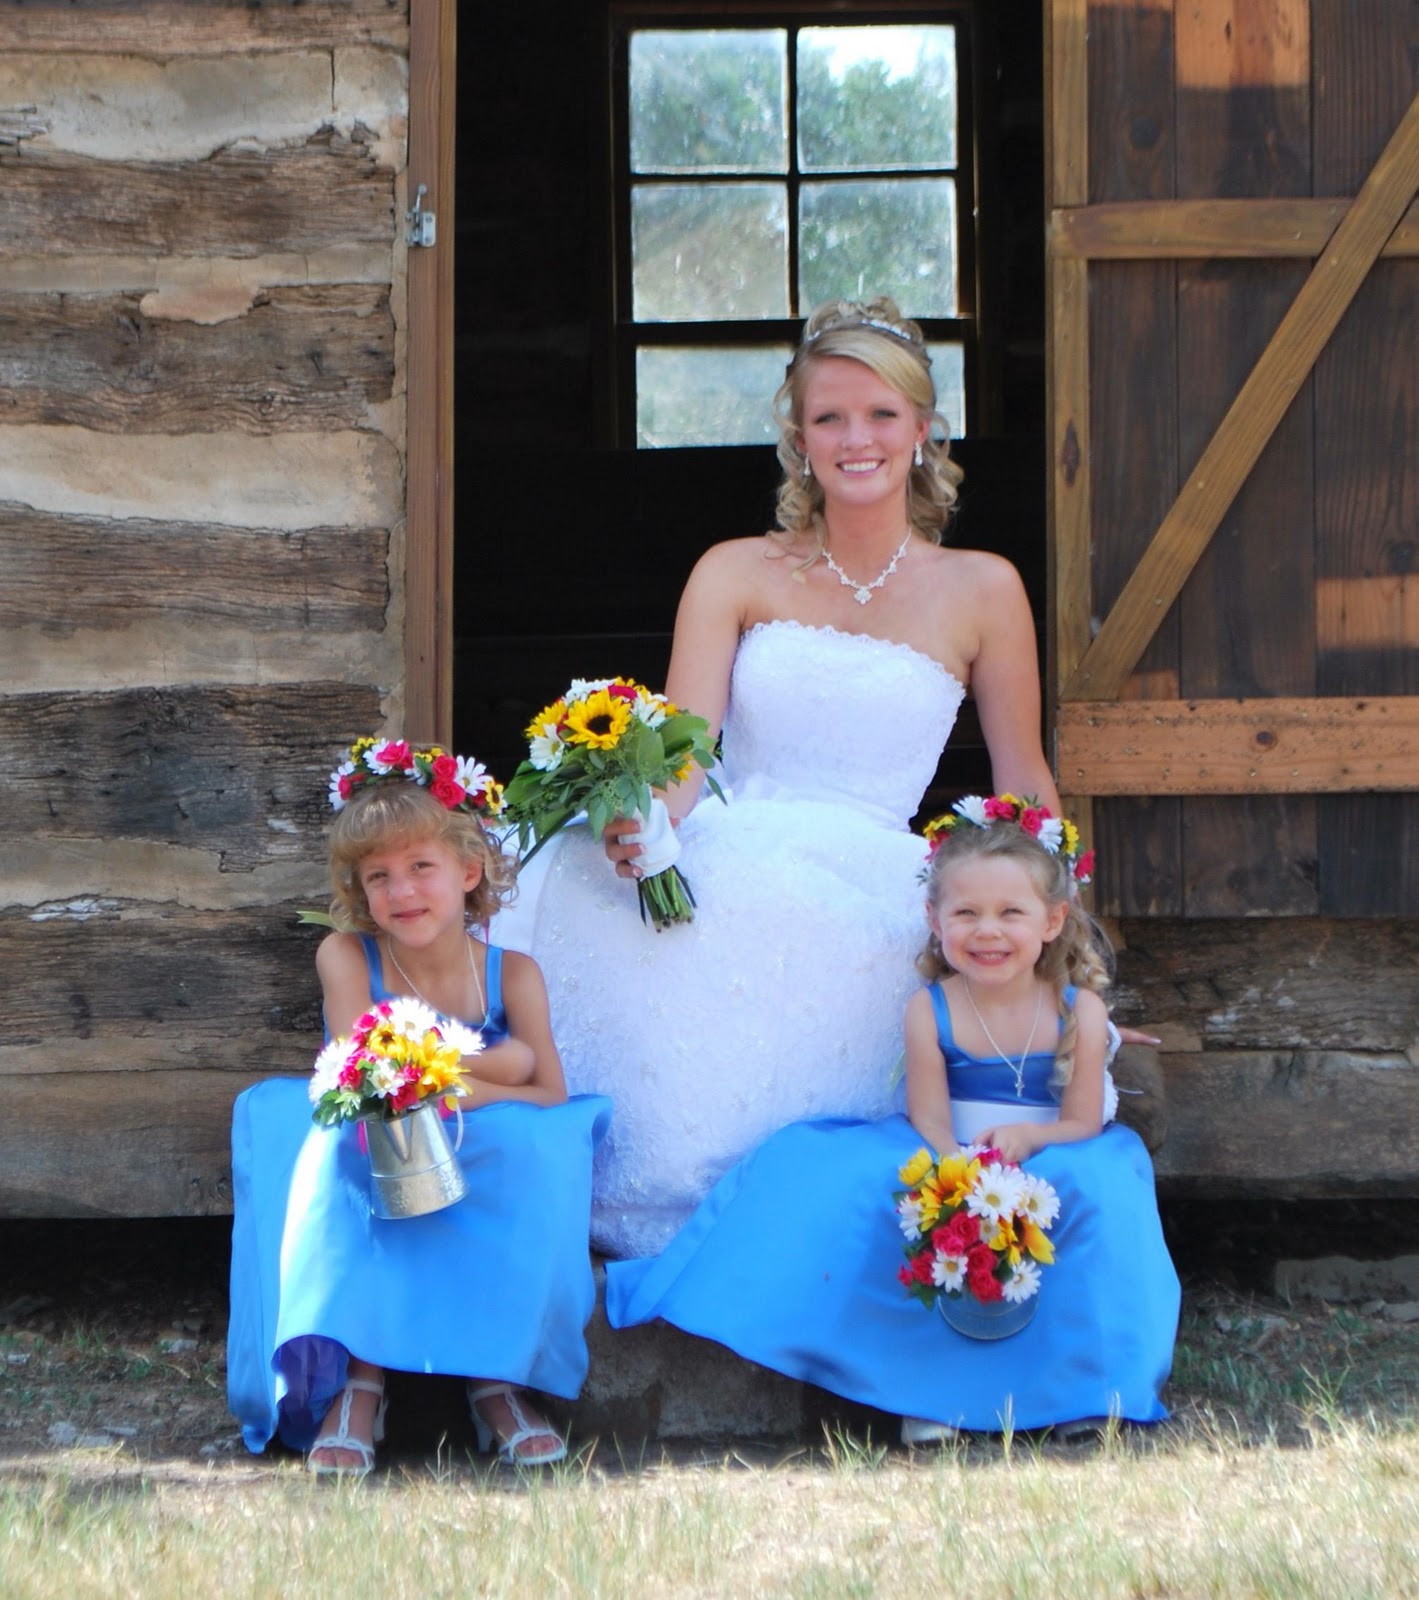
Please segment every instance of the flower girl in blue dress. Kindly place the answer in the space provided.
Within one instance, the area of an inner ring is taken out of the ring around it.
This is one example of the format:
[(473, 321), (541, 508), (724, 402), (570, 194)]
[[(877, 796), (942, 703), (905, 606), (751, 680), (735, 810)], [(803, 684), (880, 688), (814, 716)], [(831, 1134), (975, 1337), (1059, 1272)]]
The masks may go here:
[[(1074, 826), (1010, 796), (967, 799), (934, 827), (926, 902), (931, 939), (918, 962), (929, 984), (911, 998), (906, 1012), (907, 1114), (874, 1122), (820, 1121), (787, 1126), (727, 1174), (661, 1256), (608, 1266), (608, 1315), (616, 1327), (662, 1318), (775, 1370), (902, 1416), (905, 1443), (945, 1438), (955, 1429), (1037, 1428), (1110, 1418), (1149, 1423), (1167, 1417), (1159, 1395), (1170, 1369), (1180, 1290), (1161, 1232), (1149, 1155), (1134, 1131), (1104, 1121), (1109, 1024), (1101, 993), (1108, 980), (1106, 947), (1078, 903), (1073, 879), (1087, 875)], [(894, 1205), (894, 1180), (903, 1166), (925, 1170), (922, 1139), (941, 1157), (967, 1144), (994, 1148), (1055, 1188), (1060, 1206), (1032, 1320), (999, 1341), (966, 1336), (909, 1296), (899, 1281), (905, 1228)]]
[(565, 1442), (523, 1394), (523, 1386), (574, 1399), (588, 1367), (584, 1331), (594, 1300), (588, 1245), (591, 1157), (608, 1121), (609, 1103), (599, 1096), (568, 1101), (540, 971), (532, 958), (475, 939), (469, 924), (486, 921), (512, 890), (513, 869), (481, 815), (495, 808), (498, 789), (478, 764), (395, 740), (358, 740), (331, 780), (333, 918), (343, 930), (328, 934), (316, 953), (327, 1033), (345, 1037), (373, 1004), (407, 995), (481, 1033), (483, 1047), (460, 1062), (461, 1165), (470, 1192), (456, 1203), (423, 1216), (384, 1218), (373, 1214), (363, 1126), (313, 1127), (308, 1083), (274, 1078), (249, 1089), (236, 1100), (233, 1131), (234, 1217), (228, 1380), (230, 1402), (253, 1452), (278, 1434), (319, 1474), (364, 1476), (383, 1432), (385, 1368), (464, 1375), (480, 1446), (517, 1465), (542, 1465), (565, 1457)]

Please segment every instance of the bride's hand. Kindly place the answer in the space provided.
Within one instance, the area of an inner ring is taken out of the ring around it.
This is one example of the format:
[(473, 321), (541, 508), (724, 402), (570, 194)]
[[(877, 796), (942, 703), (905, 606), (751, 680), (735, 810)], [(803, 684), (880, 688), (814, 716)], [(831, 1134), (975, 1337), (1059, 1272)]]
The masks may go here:
[(635, 858), (643, 854), (643, 845), (627, 842), (626, 835), (638, 833), (642, 824), (635, 818), (619, 817), (608, 823), (603, 831), (603, 847), (618, 876), (630, 879), (638, 879), (643, 875), (635, 863)]

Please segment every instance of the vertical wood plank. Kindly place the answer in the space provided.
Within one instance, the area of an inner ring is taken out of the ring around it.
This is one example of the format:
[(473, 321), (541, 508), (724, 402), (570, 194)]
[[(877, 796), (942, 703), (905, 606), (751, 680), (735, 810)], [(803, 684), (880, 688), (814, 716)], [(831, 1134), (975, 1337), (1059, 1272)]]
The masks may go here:
[[(1315, 458), (1319, 579), (1390, 578), (1405, 586), (1419, 582), (1419, 334), (1419, 262), (1378, 261), (1316, 365), (1314, 380), (1317, 440), (1324, 441)], [(1419, 8), (1409, 0), (1369, 0), (1362, 29), (1350, 0), (1312, 0), (1317, 68), (1315, 95), (1315, 192), (1320, 196), (1354, 194), (1419, 89)], [(1320, 909), (1336, 915), (1412, 914), (1419, 901), (1419, 799), (1412, 795), (1322, 796), (1319, 801)], [(1346, 643), (1343, 637), (1320, 652), (1318, 666), (1319, 694), (1419, 694), (1419, 641), (1397, 641), (1385, 648)]]
[[(1112, 605), (1175, 495), (1178, 481), (1175, 267), (1171, 262), (1094, 263), (1089, 272), (1091, 471), (1094, 616), (1103, 616)], [(1175, 199), (1173, 5), (1091, 7), (1089, 14), (1089, 199), (1094, 202)], [(1105, 914), (1177, 915), (1183, 908), (1179, 801), (1157, 798), (1100, 801), (1094, 807), (1099, 909)], [(1174, 613), (1162, 626), (1125, 691), (1127, 697), (1176, 693), (1179, 627)]]
[(438, 242), (434, 248), (407, 250), (408, 331), (406, 363), (408, 391), (407, 502), (405, 588), (405, 730), (411, 737), (452, 741), (453, 581), (453, 375), (456, 0), (411, 0), (408, 204), (422, 182), (427, 188), (423, 206), (438, 215)]
[[(1056, 704), (1059, 684), (1071, 674), (1090, 638), (1090, 459), (1088, 263), (1060, 258), (1050, 251), (1046, 319), (1049, 439), (1047, 571), (1048, 575), (1047, 704)], [(1047, 215), (1088, 202), (1087, 0), (1052, 0), (1046, 8), (1045, 150)], [(1091, 842), (1094, 837), (1093, 803), (1086, 797), (1067, 796), (1063, 807)]]
[[(1199, 561), (1177, 603), (1181, 621), (1180, 693), (1187, 698), (1315, 693), (1313, 427), (1308, 380), (1285, 416)], [(1178, 12), (1177, 184), (1179, 198), (1259, 199), (1304, 196), (1310, 193), (1309, 16), (1291, 0), (1231, 0), (1226, 4), (1184, 6)], [(1195, 797), (1183, 802), (1184, 907), (1190, 917), (1313, 913), (1316, 909), (1316, 801), (1311, 796)], [(1179, 438), (1181, 476), (1192, 469), (1309, 273), (1308, 263), (1215, 261), (1178, 264)]]

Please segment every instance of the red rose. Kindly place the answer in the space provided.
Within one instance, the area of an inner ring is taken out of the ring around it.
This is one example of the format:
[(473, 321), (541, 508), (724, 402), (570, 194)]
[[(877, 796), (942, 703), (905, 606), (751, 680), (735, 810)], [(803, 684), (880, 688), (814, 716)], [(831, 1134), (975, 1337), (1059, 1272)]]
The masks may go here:
[(358, 1060), (353, 1060), (346, 1063), (339, 1073), (338, 1082), (342, 1089), (352, 1090), (359, 1088), (362, 1073), (360, 1064)]
[(613, 684), (608, 686), (608, 693), (614, 697), (633, 702), (639, 698), (635, 687), (621, 684)]
[(1015, 820), (1016, 812), (1015, 806), (996, 797), (990, 797), (985, 801), (983, 809), (987, 819), (1011, 821)]
[(979, 1218), (967, 1212), (961, 1212), (953, 1219), (952, 1230), (959, 1240), (958, 1254), (964, 1254), (972, 1247), (979, 1245), (981, 1238), (981, 1226)]
[(905, 1287), (910, 1288), (916, 1280), (910, 1267), (903, 1265), (899, 1270), (898, 1274), (899, 1280)]
[(363, 782), (363, 775), (358, 773), (340, 775), (338, 782), (338, 791), (341, 799), (347, 801), (356, 788)]
[(1095, 851), (1091, 848), (1079, 858), (1074, 869), (1075, 878), (1081, 882), (1087, 882), (1093, 875), (1095, 863)]
[(447, 809), (454, 809), (466, 798), (466, 791), (450, 778), (436, 775), (430, 787), (433, 797)]
[(406, 741), (387, 741), (374, 751), (374, 759), (379, 763), (394, 769), (407, 771), (412, 769), (413, 759), (410, 747)]
[(1002, 1153), (997, 1147), (991, 1147), (982, 1151), (978, 1158), (982, 1167), (998, 1164), (1006, 1164)]
[(1003, 1289), (993, 1273), (968, 1271), (967, 1276), (968, 1287), (977, 1299), (984, 1303), (999, 1301), (1003, 1298)]
[(934, 1252), (928, 1250), (922, 1252), (911, 1260), (911, 1272), (915, 1281), (929, 1285), (932, 1281)]
[(1023, 830), (1032, 836), (1038, 836), (1042, 822), (1047, 817), (1048, 813), (1039, 808), (1027, 807), (1022, 810), (1019, 820), (1019, 824)]
[(446, 754), (442, 754), (435, 757), (430, 763), (430, 772), (433, 779), (446, 778), (455, 781), (457, 770), (457, 763), (455, 758)]

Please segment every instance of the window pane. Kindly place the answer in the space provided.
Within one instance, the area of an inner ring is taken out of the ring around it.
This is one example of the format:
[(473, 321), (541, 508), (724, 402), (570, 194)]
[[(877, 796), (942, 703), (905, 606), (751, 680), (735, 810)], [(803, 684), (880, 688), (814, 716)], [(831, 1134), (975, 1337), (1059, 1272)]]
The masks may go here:
[(800, 194), (800, 297), (806, 307), (837, 296), (859, 299), (888, 293), (912, 317), (955, 316), (958, 310), (955, 262), (955, 185), (950, 179), (899, 179), (804, 184)]
[(804, 172), (957, 166), (955, 30), (948, 26), (803, 28), (798, 43), (799, 160)]
[(787, 168), (786, 62), (788, 38), (783, 30), (637, 31), (630, 35), (630, 151), (632, 172), (644, 173), (786, 172)]
[(779, 432), (772, 413), (772, 401), (792, 352), (787, 345), (763, 347), (641, 347), (636, 353), (637, 445), (655, 447), (776, 443)]
[(781, 184), (637, 185), (632, 195), (633, 313), (635, 321), (686, 321), (783, 317), (787, 315), (787, 193)]
[(964, 346), (958, 343), (928, 343), (928, 349), (932, 362), (931, 370), (937, 393), (937, 408), (947, 422), (949, 437), (956, 439), (964, 437), (966, 432), (964, 354)]

